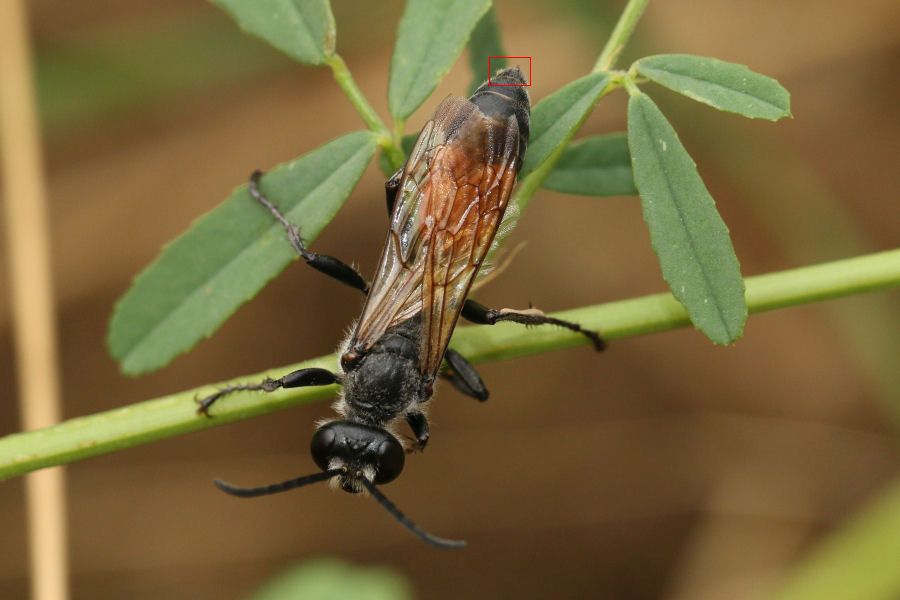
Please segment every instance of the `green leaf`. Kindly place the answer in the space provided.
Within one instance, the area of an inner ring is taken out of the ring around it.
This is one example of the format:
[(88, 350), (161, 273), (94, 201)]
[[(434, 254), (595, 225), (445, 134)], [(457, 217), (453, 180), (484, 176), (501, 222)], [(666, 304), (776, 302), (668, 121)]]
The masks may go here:
[(844, 600), (850, 598), (857, 600), (896, 600), (900, 595), (900, 569), (898, 565), (900, 548), (900, 481), (895, 481), (888, 489), (847, 524), (825, 539), (787, 580), (783, 587), (770, 596), (774, 600)]
[(384, 568), (362, 567), (350, 565), (334, 559), (319, 559), (307, 562), (278, 576), (251, 596), (251, 600), (281, 600), (305, 598), (319, 600), (344, 600), (350, 598), (357, 600), (408, 600), (413, 597), (408, 584), (399, 574)]
[(400, 22), (390, 69), (388, 101), (391, 114), (398, 119), (407, 119), (428, 97), (447, 73), (462, 50), (475, 26), (491, 5), (490, 0), (409, 0)]
[[(187, 232), (166, 246), (159, 258), (139, 275), (117, 306), (110, 324), (108, 343), (111, 353), (120, 363), (124, 373), (137, 374), (160, 368), (213, 332), (242, 304), (251, 298), (296, 257), (286, 238), (283, 228), (249, 196), (246, 185), (242, 185), (223, 203), (196, 221)], [(376, 145), (375, 136), (367, 131), (343, 136), (300, 158), (275, 168), (262, 178), (261, 188), (302, 231), (305, 241), (312, 242), (343, 204), (373, 156)]]
[(637, 190), (634, 184), (626, 133), (616, 133), (608, 135), (590, 137), (570, 144), (565, 150), (541, 185), (545, 188), (565, 193), (594, 196), (635, 195)]
[(685, 96), (723, 111), (733, 112), (750, 118), (760, 118), (774, 121), (790, 115), (790, 93), (774, 79), (754, 72), (745, 66), (711, 58), (688, 55), (671, 54), (651, 56), (637, 61), (634, 66), (639, 74)]
[(276, 48), (302, 63), (313, 65), (323, 65), (334, 52), (336, 35), (334, 20), (328, 0), (211, 0), (224, 10), (247, 32), (264, 40)]
[(604, 73), (594, 73), (571, 82), (545, 98), (534, 107), (532, 115), (530, 139), (528, 148), (520, 175), (520, 179), (535, 169), (542, 163), (558, 148), (567, 144), (591, 110), (606, 88), (609, 78)]
[[(480, 20), (473, 31), (468, 45), (470, 65), (473, 79), (470, 88), (470, 94), (474, 93), (477, 88), (488, 78), (488, 57), (495, 56), (499, 57), (505, 55), (501, 37), (496, 18), (495, 10), (492, 6)], [(507, 63), (505, 58), (491, 59), (491, 68), (503, 69)]]
[(664, 277), (676, 298), (684, 305), (694, 325), (717, 344), (732, 343), (741, 336), (747, 313), (740, 267), (731, 243), (727, 227), (716, 210), (715, 203), (697, 172), (695, 164), (681, 143), (675, 131), (653, 101), (642, 92), (635, 92), (628, 101), (628, 139), (635, 182), (641, 196), (644, 218), (649, 228), (652, 244), (660, 263)]
[(36, 56), (36, 74), (42, 126), (50, 135), (92, 130), (100, 122), (111, 119), (139, 119), (154, 107), (216, 85), (238, 85), (252, 78), (283, 70), (292, 64), (287, 58), (243, 34), (219, 14), (196, 11), (176, 19), (140, 20), (140, 29), (134, 28), (125, 36), (119, 28), (94, 29), (89, 36), (71, 36), (42, 48)]

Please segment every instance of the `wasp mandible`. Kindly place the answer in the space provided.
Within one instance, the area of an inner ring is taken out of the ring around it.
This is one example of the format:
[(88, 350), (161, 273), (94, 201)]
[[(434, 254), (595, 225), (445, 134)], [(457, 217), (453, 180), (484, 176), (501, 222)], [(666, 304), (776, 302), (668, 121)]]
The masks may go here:
[(250, 177), (249, 194), (284, 225), (291, 245), (310, 266), (366, 294), (364, 309), (339, 350), (339, 371), (308, 367), (261, 383), (233, 385), (201, 400), (199, 411), (206, 415), (214, 402), (231, 392), (339, 384), (343, 387), (333, 407), (341, 417), (320, 425), (311, 440), (311, 454), (321, 472), (265, 487), (239, 488), (216, 479), (218, 488), (235, 496), (252, 497), (276, 493), (319, 481), (331, 480), (349, 493), (368, 492), (402, 524), (426, 542), (443, 548), (461, 547), (465, 542), (442, 539), (417, 527), (377, 487), (396, 479), (403, 469), (406, 451), (396, 428), (405, 420), (415, 437), (412, 449), (422, 450), (430, 439), (426, 410), (438, 377), (444, 377), (462, 392), (484, 402), (489, 392), (471, 363), (447, 346), (459, 316), (480, 325), (508, 321), (529, 325), (553, 324), (584, 334), (599, 351), (604, 345), (599, 335), (574, 323), (550, 317), (536, 310), (490, 309), (466, 297), (497, 238), (528, 142), (530, 126), (530, 103), (521, 71), (513, 68), (500, 71), (492, 80), (481, 85), (469, 99), (449, 96), (439, 105), (432, 119), (425, 124), (405, 165), (385, 183), (390, 226), (378, 266), (371, 285), (351, 266), (333, 257), (307, 250), (298, 230), (264, 194), (259, 170)]

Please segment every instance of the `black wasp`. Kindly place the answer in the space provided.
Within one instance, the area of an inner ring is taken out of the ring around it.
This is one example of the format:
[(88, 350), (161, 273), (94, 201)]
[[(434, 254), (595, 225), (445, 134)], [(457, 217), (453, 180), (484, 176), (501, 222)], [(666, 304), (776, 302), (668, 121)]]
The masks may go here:
[(394, 480), (403, 470), (406, 451), (395, 429), (404, 420), (414, 433), (414, 449), (422, 450), (430, 439), (426, 410), (439, 374), (464, 393), (483, 401), (489, 394), (478, 373), (464, 357), (447, 346), (459, 316), (482, 325), (508, 320), (526, 325), (555, 324), (584, 334), (600, 350), (604, 344), (595, 332), (584, 330), (577, 324), (549, 317), (535, 310), (490, 309), (466, 297), (496, 238), (526, 149), (530, 124), (530, 104), (519, 69), (504, 69), (478, 89), (471, 98), (447, 97), (423, 128), (406, 164), (385, 183), (391, 224), (372, 286), (352, 267), (335, 258), (306, 250), (298, 230), (261, 192), (260, 171), (250, 176), (249, 193), (285, 226), (292, 246), (310, 266), (366, 294), (364, 310), (340, 350), (339, 373), (319, 368), (302, 369), (261, 383), (230, 386), (200, 401), (200, 412), (206, 414), (215, 401), (231, 392), (339, 384), (344, 387), (334, 407), (341, 418), (321, 424), (311, 440), (311, 454), (321, 472), (260, 488), (241, 488), (216, 480), (217, 487), (234, 496), (251, 497), (280, 492), (329, 479), (349, 493), (368, 492), (403, 525), (426, 542), (445, 548), (461, 547), (465, 542), (442, 539), (419, 528), (383, 495), (377, 486)]

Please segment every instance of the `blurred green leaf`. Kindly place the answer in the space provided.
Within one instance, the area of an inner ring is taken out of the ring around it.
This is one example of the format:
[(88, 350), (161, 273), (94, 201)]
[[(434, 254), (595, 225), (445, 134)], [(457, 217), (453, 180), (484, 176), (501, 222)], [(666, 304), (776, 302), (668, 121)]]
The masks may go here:
[(637, 92), (630, 97), (628, 107), (628, 139), (635, 182), (641, 196), (644, 218), (649, 228), (652, 244), (660, 263), (663, 275), (674, 295), (686, 308), (694, 325), (718, 345), (732, 343), (741, 336), (747, 314), (743, 281), (727, 228), (696, 169), (696, 165), (682, 145), (675, 131), (653, 101), (645, 94)]
[(336, 560), (321, 559), (308, 562), (277, 577), (252, 595), (250, 600), (403, 600), (411, 600), (412, 594), (408, 584), (401, 576), (387, 569), (379, 568), (352, 566)]
[(140, 23), (116, 21), (115, 27), (101, 28), (40, 44), (37, 59), (37, 75), (41, 114), (44, 128), (50, 134), (75, 129), (92, 130), (100, 122), (114, 118), (134, 120), (140, 118), (136, 112), (147, 109), (154, 103), (177, 97), (182, 103), (187, 95), (214, 84), (259, 78), (293, 65), (290, 60), (256, 40), (240, 33), (231, 22), (218, 13), (205, 13), (161, 21), (141, 19)]
[(634, 64), (639, 74), (685, 96), (723, 111), (733, 112), (750, 118), (760, 118), (774, 121), (790, 115), (790, 93), (774, 79), (754, 72), (745, 66), (705, 57), (676, 54), (667, 54), (643, 58)]
[[(160, 368), (213, 332), (242, 304), (251, 298), (296, 257), (281, 226), (249, 196), (246, 185), (241, 185), (223, 203), (196, 221), (189, 230), (167, 245), (158, 259), (143, 271), (117, 305), (110, 324), (108, 342), (111, 353), (120, 363), (124, 373), (137, 374)], [(302, 157), (273, 169), (262, 178), (261, 188), (302, 231), (305, 241), (312, 242), (338, 211), (372, 158), (376, 145), (375, 135), (367, 132), (358, 132), (343, 136)]]
[(401, 141), (401, 146), (405, 155), (408, 157), (412, 150), (418, 138), (419, 133), (404, 135)]
[(586, 118), (606, 87), (609, 77), (602, 73), (594, 73), (573, 81), (542, 100), (533, 108), (532, 115), (530, 139), (523, 166), (520, 173), (520, 179), (531, 172), (547, 159), (558, 147), (567, 143), (581, 124)]
[(323, 65), (334, 53), (336, 33), (334, 20), (328, 0), (211, 0), (217, 5), (231, 15), (242, 29), (266, 41), (276, 48), (303, 63), (311, 65)]
[(893, 600), (900, 598), (900, 482), (894, 482), (888, 490), (841, 528), (824, 540), (788, 578), (784, 586), (771, 596), (772, 600)]
[(423, 103), (450, 69), (462, 50), (476, 25), (492, 4), (490, 0), (408, 0), (407, 4), (399, 25), (396, 43), (391, 62), (388, 93), (388, 101), (391, 114), (398, 119), (406, 119)]
[(616, 133), (608, 135), (590, 137), (572, 143), (567, 147), (542, 184), (545, 188), (565, 193), (592, 196), (636, 195), (637, 190), (634, 184), (626, 133)]
[[(488, 78), (488, 57), (505, 55), (501, 37), (496, 18), (495, 10), (492, 6), (484, 15), (478, 23), (472, 33), (468, 44), (470, 65), (473, 79), (470, 88), (470, 96)], [(505, 58), (498, 58), (491, 61), (491, 67), (500, 69), (506, 66), (507, 62)]]

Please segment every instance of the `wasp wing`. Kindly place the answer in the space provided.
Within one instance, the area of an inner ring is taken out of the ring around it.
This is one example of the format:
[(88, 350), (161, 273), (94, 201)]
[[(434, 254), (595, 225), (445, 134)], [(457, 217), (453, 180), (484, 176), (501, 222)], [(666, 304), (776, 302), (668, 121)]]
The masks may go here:
[(462, 98), (447, 98), (438, 108), (433, 119), (425, 125), (404, 168), (387, 239), (366, 304), (351, 343), (352, 350), (364, 353), (392, 327), (421, 314), (420, 371), (432, 376), (437, 372), (469, 289), (490, 247), (507, 206), (519, 165), (518, 125), (514, 117), (503, 120), (486, 117), (474, 104)]
[(449, 190), (446, 201), (440, 195), (432, 194), (436, 222), (431, 248), (432, 258), (426, 262), (426, 273), (423, 285), (423, 343), (420, 366), (423, 373), (434, 374), (439, 368), (469, 290), (490, 249), (504, 215), (516, 178), (518, 167), (519, 136), (516, 118), (511, 116), (503, 123), (482, 116), (480, 120), (471, 120), (466, 124), (471, 131), (462, 133), (466, 143), (451, 146), (444, 152), (438, 169), (447, 174), (438, 189)]

